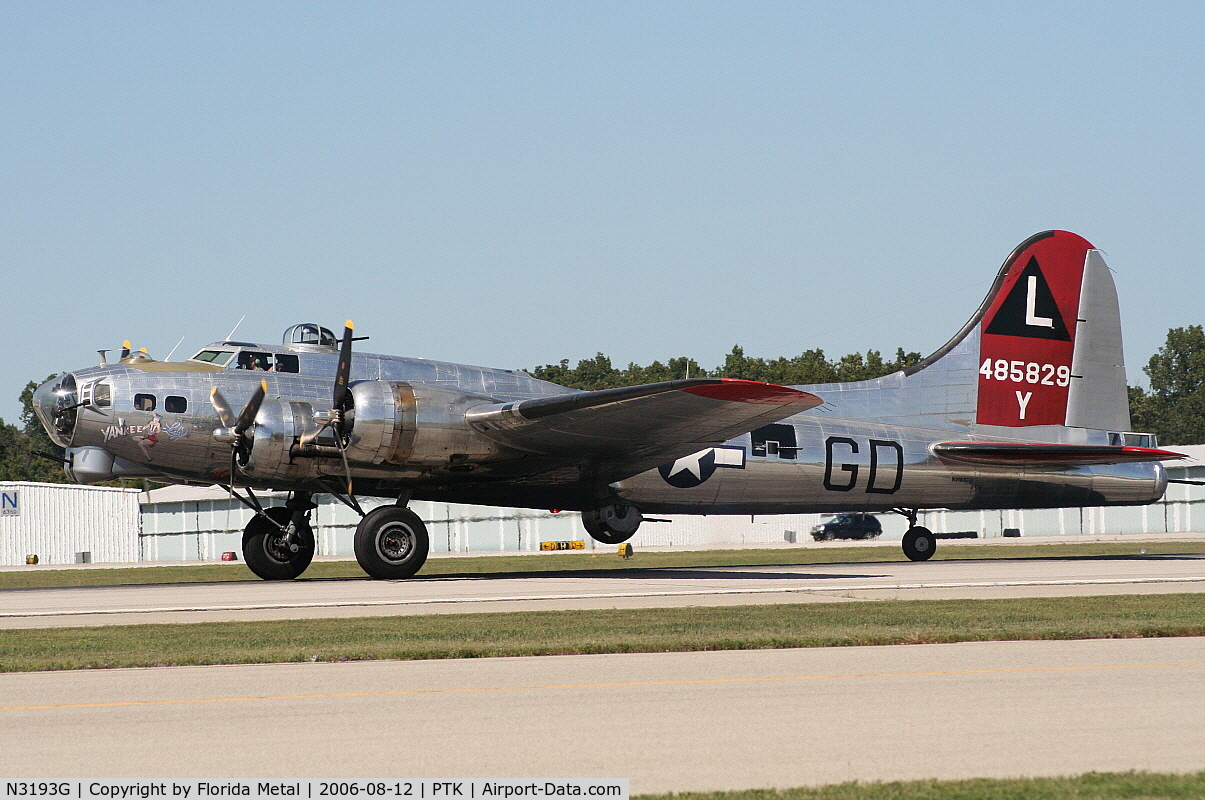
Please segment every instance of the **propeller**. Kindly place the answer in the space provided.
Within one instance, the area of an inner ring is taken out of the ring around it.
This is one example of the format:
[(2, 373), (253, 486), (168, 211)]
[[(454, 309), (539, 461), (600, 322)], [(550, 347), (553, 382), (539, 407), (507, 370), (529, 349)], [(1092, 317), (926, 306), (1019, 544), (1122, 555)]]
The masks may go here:
[(218, 416), (222, 427), (214, 431), (214, 436), (222, 441), (229, 441), (231, 445), (231, 464), (230, 477), (232, 483), (237, 466), (245, 466), (250, 456), (252, 440), (248, 433), (252, 429), (268, 388), (266, 380), (262, 380), (248, 401), (237, 416), (216, 385), (212, 388), (210, 398), (211, 404)]
[(312, 417), (321, 424), (314, 430), (300, 438), (303, 446), (311, 444), (328, 426), (334, 432), (336, 445), (342, 458), (347, 479), (347, 492), (349, 497), (353, 495), (353, 485), (346, 453), (346, 449), (351, 432), (346, 413), (352, 409), (352, 395), (348, 386), (350, 378), (352, 350), (354, 338), (354, 323), (350, 320), (346, 320), (341, 343), (333, 390), (332, 404), (329, 412), (316, 412)]

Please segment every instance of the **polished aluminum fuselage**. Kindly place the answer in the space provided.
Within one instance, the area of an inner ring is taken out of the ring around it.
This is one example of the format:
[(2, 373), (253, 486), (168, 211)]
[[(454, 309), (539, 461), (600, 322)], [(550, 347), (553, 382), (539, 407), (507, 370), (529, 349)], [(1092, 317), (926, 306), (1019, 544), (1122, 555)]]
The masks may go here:
[[(701, 450), (694, 461), (647, 471), (599, 486), (590, 480), (589, 469), (504, 447), (464, 426), (464, 414), (474, 407), (575, 392), (519, 372), (373, 354), (355, 354), (351, 369), (356, 421), (348, 455), (357, 493), (508, 506), (578, 509), (593, 507), (604, 497), (634, 504), (647, 513), (762, 514), (910, 508), (992, 508), (1085, 506), (1149, 503), (1162, 495), (1167, 477), (1159, 463), (1082, 467), (996, 468), (949, 464), (931, 453), (933, 443), (974, 436), (1025, 441), (1092, 443), (1105, 441), (1110, 432), (1061, 427), (997, 430), (973, 424), (973, 398), (965, 389), (967, 369), (974, 373), (975, 356), (950, 352), (941, 370), (898, 373), (868, 382), (801, 387), (825, 399), (825, 404), (757, 432), (736, 437), (720, 448)], [(80, 398), (101, 381), (109, 386), (109, 405), (82, 404), (69, 437), (58, 433), (83, 482), (141, 475), (180, 483), (229, 483), (231, 447), (213, 433), (221, 426), (208, 398), (215, 385), (236, 410), (246, 402), (262, 379), (269, 387), (254, 430), (254, 462), (237, 483), (262, 488), (322, 491), (345, 472), (340, 457), (295, 458), (294, 444), (315, 425), (312, 413), (329, 408), (337, 355), (333, 349), (217, 343), (212, 348), (298, 354), (297, 373), (251, 371), (191, 361), (167, 363), (135, 358), (72, 372)], [(51, 381), (35, 397), (40, 416), (54, 435), (47, 411), (53, 405)], [(155, 397), (155, 410), (140, 410), (135, 403), (139, 394)]]

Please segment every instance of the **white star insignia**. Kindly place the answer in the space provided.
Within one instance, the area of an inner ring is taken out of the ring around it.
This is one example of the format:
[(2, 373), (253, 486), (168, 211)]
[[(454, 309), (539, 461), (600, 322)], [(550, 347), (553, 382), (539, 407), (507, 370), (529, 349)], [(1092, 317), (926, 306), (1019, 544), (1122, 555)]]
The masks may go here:
[(702, 480), (702, 474), (701, 459), (710, 452), (710, 447), (688, 456), (676, 460), (671, 466), (667, 477), (672, 477), (677, 474), (684, 471), (689, 472), (694, 475), (696, 479)]

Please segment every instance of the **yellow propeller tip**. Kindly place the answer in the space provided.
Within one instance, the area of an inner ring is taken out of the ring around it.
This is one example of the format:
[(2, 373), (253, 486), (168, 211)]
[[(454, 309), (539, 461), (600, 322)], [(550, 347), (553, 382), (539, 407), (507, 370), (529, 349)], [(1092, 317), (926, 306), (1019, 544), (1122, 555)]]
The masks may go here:
[(345, 325), (345, 327), (350, 329), (354, 329), (354, 325), (353, 321), (349, 320), (346, 320)]
[(124, 340), (123, 343), (123, 348), (129, 349), (131, 346), (131, 342), (128, 340)]
[(261, 380), (261, 389), (266, 393), (268, 390), (268, 384), (266, 380)]
[(211, 391), (210, 393), (211, 397), (212, 397), (217, 394), (219, 390), (217, 386), (216, 385), (212, 387), (211, 386)]

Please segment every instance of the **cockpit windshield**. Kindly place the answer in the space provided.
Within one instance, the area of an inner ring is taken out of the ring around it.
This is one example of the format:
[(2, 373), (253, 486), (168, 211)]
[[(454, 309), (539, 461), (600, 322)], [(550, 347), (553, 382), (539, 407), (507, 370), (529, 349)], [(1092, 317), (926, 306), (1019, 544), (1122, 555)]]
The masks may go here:
[(232, 351), (226, 351), (205, 349), (201, 351), (192, 357), (190, 360), (212, 363), (219, 366), (224, 365), (228, 362), (233, 353)]

